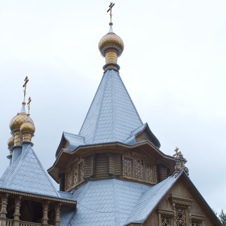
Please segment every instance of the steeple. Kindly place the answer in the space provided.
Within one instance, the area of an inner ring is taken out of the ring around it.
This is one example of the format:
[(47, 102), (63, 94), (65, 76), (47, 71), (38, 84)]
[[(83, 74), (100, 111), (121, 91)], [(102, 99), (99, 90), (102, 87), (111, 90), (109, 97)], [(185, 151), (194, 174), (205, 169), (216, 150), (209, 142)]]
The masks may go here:
[(26, 112), (26, 95), (27, 85), (29, 80), (27, 76), (26, 76), (24, 80), (23, 89), (24, 95), (22, 104), (22, 108), (20, 112), (15, 116), (12, 119), (10, 123), (10, 128), (12, 136), (8, 141), (8, 147), (10, 151), (10, 155), (7, 157), (10, 159), (12, 158), (14, 162), (20, 154), (22, 149), (22, 142), (31, 142), (31, 139), (34, 134), (35, 130), (34, 124), (31, 118), (30, 117), (30, 104), (31, 100), (29, 97), (28, 102), (28, 115)]
[(26, 92), (27, 84), (29, 81), (28, 77), (26, 76), (24, 80), (23, 89), (24, 87), (23, 93), (24, 91), (24, 96), (22, 104), (22, 107), (20, 113), (17, 113), (17, 115), (13, 117), (10, 123), (10, 129), (13, 136), (14, 142), (14, 146), (20, 146), (21, 144), (20, 128), (22, 124), (26, 121), (27, 116), (25, 107), (26, 105)]
[(99, 49), (103, 57), (105, 57), (106, 64), (105, 64), (103, 68), (104, 70), (105, 71), (109, 69), (113, 69), (118, 70), (120, 69), (119, 65), (117, 63), (117, 59), (122, 53), (124, 48), (124, 44), (122, 39), (117, 35), (113, 32), (112, 11), (112, 9), (115, 4), (114, 3), (110, 3), (109, 8), (106, 12), (110, 12), (110, 18), (109, 27), (110, 25), (109, 32), (105, 35), (103, 36), (99, 42)]

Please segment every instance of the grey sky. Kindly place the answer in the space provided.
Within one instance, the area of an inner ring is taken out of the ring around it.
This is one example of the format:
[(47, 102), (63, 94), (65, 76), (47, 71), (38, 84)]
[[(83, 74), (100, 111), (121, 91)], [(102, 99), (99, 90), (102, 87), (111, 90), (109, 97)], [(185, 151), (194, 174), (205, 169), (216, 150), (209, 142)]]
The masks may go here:
[[(120, 74), (143, 121), (148, 123), (151, 129), (161, 142), (161, 151), (171, 155), (177, 145), (188, 160), (187, 165), (190, 171), (191, 179), (209, 204), (216, 212), (226, 208), (226, 172), (225, 168), (226, 150), (226, 106), (225, 102), (226, 72), (226, 13), (226, 2), (222, 0), (213, 1), (203, 0), (192, 0), (188, 1), (174, 0), (170, 1), (128, 0), (121, 1), (117, 0), (113, 13), (114, 31), (124, 40), (125, 50), (118, 62), (121, 67)], [(33, 139), (35, 151), (46, 169), (54, 162), (54, 156), (63, 131), (78, 133), (103, 73), (102, 68), (104, 61), (99, 52), (97, 46), (100, 39), (108, 30), (109, 17), (106, 12), (109, 2), (101, 0), (89, 1), (61, 0), (19, 0), (0, 0), (0, 78), (1, 90), (0, 141), (1, 175), (8, 164), (8, 160), (4, 156), (8, 155), (7, 141), (10, 136), (9, 123), (12, 117), (20, 110), (23, 97), (22, 83), (24, 78), (27, 74), (30, 79), (27, 91), (28, 95), (33, 99), (31, 106), (31, 116), (35, 123), (37, 131)]]

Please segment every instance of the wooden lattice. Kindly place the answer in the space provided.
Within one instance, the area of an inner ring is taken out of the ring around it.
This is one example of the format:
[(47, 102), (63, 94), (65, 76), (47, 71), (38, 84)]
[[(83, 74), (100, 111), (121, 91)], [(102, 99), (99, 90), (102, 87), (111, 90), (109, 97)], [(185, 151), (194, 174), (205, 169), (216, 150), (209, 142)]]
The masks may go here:
[(144, 164), (143, 160), (139, 159), (134, 159), (134, 165), (133, 163), (134, 167), (134, 177), (138, 179), (144, 179)]
[(169, 218), (163, 217), (162, 219), (161, 226), (171, 226), (171, 222)]
[(181, 208), (177, 208), (176, 211), (176, 225), (179, 226), (186, 226), (186, 223), (185, 210)]
[(129, 158), (131, 157), (124, 157), (123, 160), (123, 176), (137, 179), (142, 180), (148, 181), (154, 183), (156, 183), (157, 179), (156, 172), (156, 167), (155, 165), (151, 165), (139, 157)]
[(66, 190), (70, 189), (72, 187), (73, 183), (72, 184), (73, 173), (71, 169), (71, 168), (67, 170), (65, 174), (65, 184), (66, 182), (65, 186)]
[(84, 163), (82, 160), (78, 165), (79, 171), (78, 182), (82, 182), (84, 179)]
[(123, 165), (123, 175), (127, 177), (132, 177), (132, 159), (124, 158)]

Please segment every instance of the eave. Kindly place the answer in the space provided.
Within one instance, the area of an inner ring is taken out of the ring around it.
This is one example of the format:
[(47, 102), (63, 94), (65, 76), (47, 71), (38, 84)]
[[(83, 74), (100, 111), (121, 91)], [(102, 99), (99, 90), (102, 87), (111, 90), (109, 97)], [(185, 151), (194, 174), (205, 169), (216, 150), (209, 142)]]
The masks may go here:
[(82, 157), (86, 156), (91, 155), (98, 152), (98, 153), (107, 152), (107, 150), (110, 152), (114, 151), (115, 152), (121, 152), (130, 149), (128, 150), (139, 149), (145, 151), (146, 154), (151, 156), (159, 162), (164, 161), (168, 161), (166, 162), (170, 164), (171, 171), (173, 167), (174, 169), (175, 161), (174, 157), (167, 155), (166, 155), (161, 151), (153, 144), (149, 141), (143, 141), (133, 145), (128, 145), (121, 143), (118, 142), (101, 144), (90, 145), (80, 146), (72, 152), (65, 150), (67, 149), (62, 149), (62, 150), (57, 157), (53, 165), (53, 166), (48, 169), (48, 172), (56, 182), (60, 182), (58, 181), (59, 173), (59, 169), (64, 169), (69, 161), (73, 158), (77, 156)]
[(76, 208), (77, 203), (78, 202), (67, 199), (54, 197), (50, 196), (46, 196), (38, 194), (22, 192), (22, 191), (8, 189), (4, 188), (0, 188), (0, 193), (10, 194), (12, 195), (16, 195), (24, 197), (31, 198), (33, 200), (46, 200), (60, 203), (64, 205), (69, 206), (73, 208)]

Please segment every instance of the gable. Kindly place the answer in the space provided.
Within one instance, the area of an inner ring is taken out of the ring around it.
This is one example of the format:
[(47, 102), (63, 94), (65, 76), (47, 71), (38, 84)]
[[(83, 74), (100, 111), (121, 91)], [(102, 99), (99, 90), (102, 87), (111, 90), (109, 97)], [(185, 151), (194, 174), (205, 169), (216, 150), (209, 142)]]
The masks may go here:
[(204, 225), (214, 226), (221, 225), (216, 216), (200, 194), (187, 176), (183, 174), (175, 183), (160, 202), (156, 208), (149, 216), (146, 220), (143, 225), (158, 225), (159, 221), (166, 222), (170, 222), (169, 225), (173, 225), (174, 217), (175, 215), (183, 213), (184, 215), (184, 222), (190, 223), (188, 222), (196, 223), (197, 225), (201, 225), (206, 224)]

